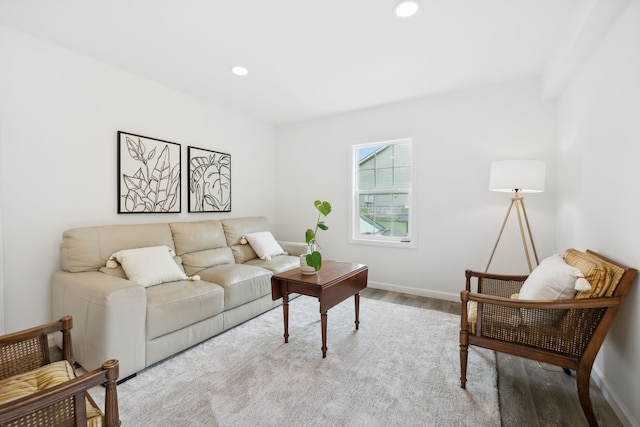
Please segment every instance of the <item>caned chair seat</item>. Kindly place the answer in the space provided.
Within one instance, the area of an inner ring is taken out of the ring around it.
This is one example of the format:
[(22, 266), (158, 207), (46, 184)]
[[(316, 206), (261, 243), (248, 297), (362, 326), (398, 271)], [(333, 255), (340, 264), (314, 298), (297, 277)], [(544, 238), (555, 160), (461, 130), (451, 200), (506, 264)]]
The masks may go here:
[[(16, 375), (0, 380), (0, 404), (7, 403), (31, 395), (35, 393), (64, 383), (75, 378), (75, 374), (70, 364), (65, 360), (52, 363), (21, 374)], [(87, 397), (85, 402), (87, 415), (87, 427), (103, 427), (104, 415), (91, 399)], [(66, 407), (70, 408), (72, 406), (68, 405)]]
[[(76, 376), (72, 367), (73, 363), (70, 332), (72, 325), (72, 317), (64, 317), (58, 321), (0, 337), (0, 427), (48, 427), (52, 426), (97, 427), (116, 427), (121, 425), (119, 418), (116, 385), (118, 374), (118, 360), (110, 360), (104, 363), (101, 368)], [(63, 332), (63, 360), (51, 363), (48, 344), (48, 335), (55, 332)], [(105, 385), (105, 410), (101, 411), (89, 394), (87, 390), (101, 384)]]

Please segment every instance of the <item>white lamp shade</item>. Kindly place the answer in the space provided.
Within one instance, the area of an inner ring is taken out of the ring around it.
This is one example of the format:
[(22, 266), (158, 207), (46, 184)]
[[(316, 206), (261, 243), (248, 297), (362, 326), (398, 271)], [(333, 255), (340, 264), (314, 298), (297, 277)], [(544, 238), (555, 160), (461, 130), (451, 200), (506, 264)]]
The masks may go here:
[(511, 192), (517, 190), (522, 193), (529, 192), (544, 192), (546, 168), (546, 162), (538, 160), (506, 160), (504, 161), (495, 161), (491, 163), (490, 179), (489, 188), (491, 191), (504, 192)]

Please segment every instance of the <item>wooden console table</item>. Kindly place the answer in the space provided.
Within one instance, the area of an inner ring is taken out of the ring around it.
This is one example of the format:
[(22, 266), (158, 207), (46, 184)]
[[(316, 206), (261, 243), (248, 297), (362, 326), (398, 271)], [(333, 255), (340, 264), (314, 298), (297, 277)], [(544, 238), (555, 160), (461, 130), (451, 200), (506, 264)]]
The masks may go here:
[(322, 338), (322, 354), (325, 359), (327, 350), (326, 342), (327, 334), (327, 311), (331, 308), (353, 295), (355, 303), (355, 328), (359, 329), (359, 291), (367, 287), (368, 269), (367, 265), (333, 261), (324, 261), (322, 267), (316, 275), (303, 275), (298, 267), (297, 268), (273, 275), (271, 281), (273, 300), (283, 298), (284, 334), (284, 342), (288, 343), (288, 336), (289, 294), (294, 293), (318, 298), (320, 306)]

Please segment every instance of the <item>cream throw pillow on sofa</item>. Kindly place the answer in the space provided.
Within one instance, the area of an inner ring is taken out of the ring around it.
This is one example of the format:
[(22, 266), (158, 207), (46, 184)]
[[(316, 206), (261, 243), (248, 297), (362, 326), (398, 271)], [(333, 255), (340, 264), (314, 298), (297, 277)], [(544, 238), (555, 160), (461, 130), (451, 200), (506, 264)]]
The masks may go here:
[(285, 252), (275, 239), (271, 232), (265, 231), (263, 232), (258, 232), (246, 234), (244, 237), (249, 243), (260, 259), (266, 260), (270, 260), (272, 256), (283, 255)]
[(113, 254), (110, 259), (115, 259), (121, 265), (129, 280), (146, 287), (168, 282), (188, 279), (187, 275), (179, 268), (173, 258), (173, 250), (167, 246), (158, 246), (142, 248), (130, 249), (119, 251)]

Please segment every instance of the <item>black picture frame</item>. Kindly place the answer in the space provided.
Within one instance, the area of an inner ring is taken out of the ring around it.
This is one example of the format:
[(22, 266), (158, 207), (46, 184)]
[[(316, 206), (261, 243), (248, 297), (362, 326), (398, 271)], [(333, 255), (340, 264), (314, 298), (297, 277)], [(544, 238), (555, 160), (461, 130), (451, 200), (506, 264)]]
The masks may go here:
[(118, 214), (147, 213), (181, 213), (181, 145), (176, 143), (126, 132), (118, 131), (117, 135), (118, 183), (117, 187), (118, 195)]
[(200, 148), (188, 146), (188, 212), (231, 212), (231, 154)]

